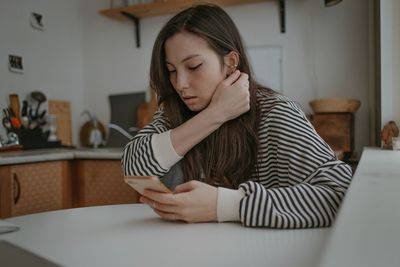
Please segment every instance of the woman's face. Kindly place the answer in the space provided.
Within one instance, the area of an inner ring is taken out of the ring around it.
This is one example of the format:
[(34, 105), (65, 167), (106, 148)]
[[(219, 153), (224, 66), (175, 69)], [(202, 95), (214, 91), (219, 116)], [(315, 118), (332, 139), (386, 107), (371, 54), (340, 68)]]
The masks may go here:
[(180, 32), (165, 41), (165, 45), (166, 59), (166, 63), (171, 83), (179, 95), (181, 99), (191, 111), (200, 111), (206, 108), (209, 104), (215, 91), (217, 86), (226, 76), (228, 68), (225, 66), (221, 69), (221, 62), (219, 57), (216, 52), (210, 48), (207, 42), (199, 36), (186, 32)]

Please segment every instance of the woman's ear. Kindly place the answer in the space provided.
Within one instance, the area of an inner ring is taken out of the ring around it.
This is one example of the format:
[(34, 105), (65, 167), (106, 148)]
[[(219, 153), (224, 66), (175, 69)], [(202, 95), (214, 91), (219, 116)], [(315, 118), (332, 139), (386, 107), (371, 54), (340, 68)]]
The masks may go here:
[(231, 74), (236, 70), (239, 63), (239, 56), (237, 52), (233, 51), (231, 51), (225, 56), (224, 57), (224, 62), (226, 73), (226, 75), (230, 75)]

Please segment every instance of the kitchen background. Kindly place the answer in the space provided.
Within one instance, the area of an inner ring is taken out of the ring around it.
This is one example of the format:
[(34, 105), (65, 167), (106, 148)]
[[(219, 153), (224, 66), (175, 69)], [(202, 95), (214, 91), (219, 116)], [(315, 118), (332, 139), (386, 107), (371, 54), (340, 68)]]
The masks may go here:
[[(136, 48), (133, 24), (129, 21), (119, 22), (100, 15), (98, 11), (109, 7), (111, 1), (105, 0), (0, 0), (0, 107), (6, 107), (9, 93), (18, 93), (21, 101), (32, 91), (39, 90), (45, 93), (47, 98), (71, 101), (72, 111), (73, 143), (79, 144), (79, 129), (83, 122), (82, 111), (87, 110), (96, 115), (106, 125), (110, 120), (110, 109), (108, 99), (109, 94), (129, 93), (148, 90), (148, 73), (152, 46), (157, 33), (171, 15), (141, 19), (141, 48)], [(393, 7), (400, 11), (399, 1), (385, 0), (381, 12), (390, 18), (381, 33), (388, 41), (380, 44), (385, 51), (382, 55), (382, 98), (376, 98), (377, 81), (375, 55), (374, 0), (346, 0), (332, 8), (325, 8), (321, 0), (286, 0), (286, 33), (280, 33), (278, 5), (275, 1), (254, 4), (224, 7), (236, 23), (246, 44), (250, 46), (261, 46), (270, 45), (282, 47), (282, 92), (300, 103), (306, 113), (312, 112), (308, 104), (311, 99), (326, 97), (349, 97), (359, 99), (362, 104), (356, 115), (355, 133), (356, 151), (360, 154), (363, 146), (374, 144), (376, 121), (384, 123), (391, 119), (400, 120), (400, 106), (396, 104), (400, 99), (400, 90), (395, 89), (400, 83), (400, 75), (393, 73), (392, 69), (400, 69), (400, 51), (393, 48), (400, 44), (399, 18), (394, 15)], [(8, 68), (8, 58), (10, 54), (23, 56), (24, 74), (10, 72)], [(32, 11), (43, 15), (44, 31), (34, 30), (28, 22)], [(375, 114), (376, 105), (382, 105), (382, 114)], [(4, 129), (0, 129), (0, 134), (4, 136)]]

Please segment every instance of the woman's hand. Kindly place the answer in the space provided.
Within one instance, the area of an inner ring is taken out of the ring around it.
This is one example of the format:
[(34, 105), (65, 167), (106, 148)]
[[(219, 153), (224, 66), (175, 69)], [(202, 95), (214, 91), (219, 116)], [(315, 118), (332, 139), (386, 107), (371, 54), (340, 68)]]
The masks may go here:
[(156, 213), (162, 218), (168, 220), (181, 220), (192, 223), (197, 222), (202, 222), (217, 221), (217, 188), (198, 181), (192, 181), (179, 185), (175, 189), (174, 194), (162, 193), (149, 190), (145, 190), (144, 194), (140, 199), (140, 201), (151, 206)]
[(233, 119), (250, 110), (249, 76), (245, 73), (241, 73), (238, 69), (229, 76), (218, 85), (215, 91), (211, 101), (207, 109), (212, 109), (214, 114), (221, 117), (222, 123)]

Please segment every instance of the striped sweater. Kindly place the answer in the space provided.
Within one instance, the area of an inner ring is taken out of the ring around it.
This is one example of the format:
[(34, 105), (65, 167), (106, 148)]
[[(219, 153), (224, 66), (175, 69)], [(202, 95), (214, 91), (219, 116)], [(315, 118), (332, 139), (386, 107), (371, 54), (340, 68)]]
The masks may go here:
[[(278, 228), (294, 228), (325, 227), (331, 225), (351, 180), (352, 175), (350, 167), (337, 159), (334, 153), (316, 132), (299, 107), (295, 103), (284, 96), (261, 90), (257, 94), (257, 100), (260, 112), (258, 164), (258, 180), (255, 166), (252, 175), (247, 182), (241, 183), (234, 198), (232, 193), (222, 194), (223, 190), (218, 190), (218, 211), (226, 209), (238, 209), (237, 216), (244, 226)], [(155, 175), (161, 177), (165, 176), (174, 164), (179, 161), (180, 157), (173, 153), (172, 144), (159, 145), (158, 136), (163, 135), (170, 130), (162, 111), (157, 111), (152, 122), (144, 128), (129, 142), (125, 148), (122, 162), (125, 175)], [(160, 147), (170, 147), (168, 154), (160, 157)]]

